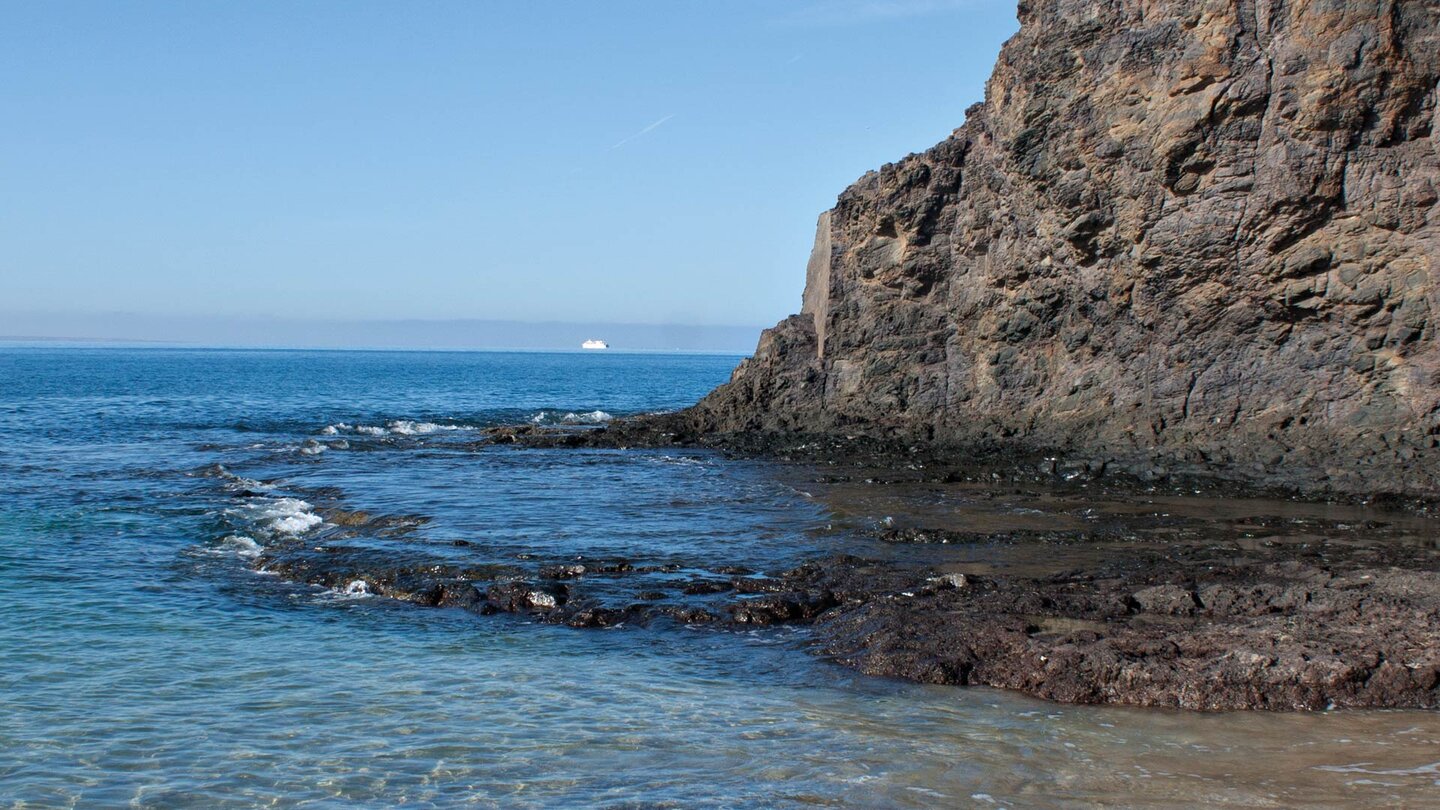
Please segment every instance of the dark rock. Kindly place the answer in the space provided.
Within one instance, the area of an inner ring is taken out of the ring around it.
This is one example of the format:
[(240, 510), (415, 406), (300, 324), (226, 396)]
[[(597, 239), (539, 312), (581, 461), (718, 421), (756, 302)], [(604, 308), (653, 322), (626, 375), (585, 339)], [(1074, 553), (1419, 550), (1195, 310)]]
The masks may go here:
[(792, 587), (785, 579), (769, 577), (734, 577), (728, 582), (728, 587), (741, 594), (752, 594), (773, 593), (786, 590)]
[[(1393, 550), (1387, 556), (1406, 567), (1366, 568), (1365, 554), (1328, 550), (1325, 569), (1301, 558), (1271, 562), (1284, 551), (1231, 549), (1219, 556), (1207, 549), (1123, 557), (1093, 574), (987, 578), (959, 588), (878, 592), (819, 614), (819, 629), (832, 656), (865, 672), (932, 683), (979, 684), (1015, 689), (1053, 700), (1205, 709), (1321, 709), (1332, 706), (1440, 708), (1440, 577), (1433, 552)], [(1199, 579), (1199, 592), (1172, 583), (1136, 587), (1178, 570)]]
[(1175, 584), (1164, 584), (1143, 589), (1132, 594), (1131, 600), (1141, 612), (1180, 616), (1192, 616), (1200, 605), (1199, 598), (1191, 591)]
[(937, 588), (962, 588), (967, 587), (972, 583), (972, 578), (962, 573), (948, 573), (929, 578), (929, 582)]
[(683, 624), (691, 625), (704, 624), (711, 624), (719, 622), (722, 618), (703, 608), (686, 606), (678, 606), (665, 611), (666, 615)]
[[(302, 539), (274, 540), (252, 564), (298, 583), (481, 614), (518, 613), (542, 623), (593, 629), (647, 624), (656, 620), (734, 630), (781, 624), (810, 623), (819, 648), (840, 663), (874, 674), (934, 683), (990, 685), (1061, 701), (1218, 709), (1317, 709), (1331, 706), (1440, 708), (1440, 552), (1423, 517), (1399, 516), (1393, 521), (1330, 518), (1311, 506), (1307, 517), (1284, 510), (1257, 515), (1247, 506), (1230, 515), (1178, 517), (1158, 511), (1154, 500), (1138, 499), (1114, 509), (1128, 518), (1079, 533), (1090, 548), (1063, 547), (1086, 556), (1021, 569), (986, 561), (983, 575), (970, 574), (958, 557), (938, 567), (837, 555), (762, 576), (696, 580), (670, 603), (656, 604), (655, 575), (694, 568), (680, 563), (636, 565), (624, 560), (569, 562), (546, 566), (543, 581), (508, 563), (459, 565), (428, 555), (422, 543), (400, 530), (415, 523), (352, 512), (348, 525), (329, 525)], [(968, 535), (1036, 551), (1039, 558), (1066, 541), (1056, 529)], [(1037, 493), (1009, 485), (991, 490), (992, 497), (1027, 501)], [(356, 530), (387, 537), (350, 543)], [(1111, 521), (1085, 509), (1090, 525)], [(985, 497), (978, 488), (966, 488), (967, 497)]]
[(687, 595), (698, 595), (719, 593), (735, 589), (729, 580), (692, 580), (684, 585), (682, 592)]
[(570, 614), (564, 619), (564, 623), (571, 627), (582, 628), (598, 628), (611, 627), (624, 623), (631, 614), (631, 611), (594, 606), (581, 609)]
[(466, 583), (442, 583), (436, 585), (433, 591), (433, 601), (428, 603), (441, 607), (455, 607), (472, 610), (486, 600), (486, 595), (473, 585)]
[(942, 143), (863, 176), (820, 218), (800, 312), (766, 332), (729, 382), (686, 413), (639, 425), (611, 424), (609, 440), (708, 441), (730, 434), (755, 447), (780, 446), (775, 435), (862, 436), (927, 445), (960, 460), (982, 447), (1035, 456), (1023, 469), (1064, 479), (1093, 480), (1121, 472), (1146, 481), (1191, 474), (1213, 475), (1310, 492), (1440, 494), (1440, 154), (1440, 5), (1407, 0), (1384, 7), (1356, 2), (1243, 3), (1029, 0), (1020, 5), (1021, 30), (1005, 45), (981, 103), (967, 111), (964, 124)]
[(830, 591), (813, 591), (772, 594), (742, 601), (729, 607), (734, 622), (741, 624), (761, 625), (810, 620), (839, 603)]
[(496, 609), (505, 612), (518, 612), (536, 610), (552, 610), (565, 604), (568, 598), (568, 588), (563, 585), (537, 585), (523, 581), (511, 581), (490, 586), (486, 593), (486, 601)]

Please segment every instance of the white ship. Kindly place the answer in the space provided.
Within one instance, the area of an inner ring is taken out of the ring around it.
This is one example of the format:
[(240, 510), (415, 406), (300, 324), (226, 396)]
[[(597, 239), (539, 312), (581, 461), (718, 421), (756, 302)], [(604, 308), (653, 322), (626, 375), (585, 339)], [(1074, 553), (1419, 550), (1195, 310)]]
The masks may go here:
[(594, 339), (584, 341), (581, 345), (581, 349), (594, 350), (599, 350), (608, 349), (609, 347), (608, 343), (602, 340)]

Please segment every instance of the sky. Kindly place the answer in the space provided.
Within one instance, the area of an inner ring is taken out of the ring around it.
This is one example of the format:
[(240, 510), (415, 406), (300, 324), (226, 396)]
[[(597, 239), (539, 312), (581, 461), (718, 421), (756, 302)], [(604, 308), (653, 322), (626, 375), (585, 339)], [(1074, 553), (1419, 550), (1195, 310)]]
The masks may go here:
[(278, 322), (448, 321), (483, 320), (762, 327), (797, 310), (816, 218), (858, 175), (943, 140), (982, 93), (1000, 45), (1016, 29), (1014, 0), (609, 0), (605, 2), (89, 2), (0, 0), (0, 335), (164, 339), (175, 323), (214, 320), (260, 340)]

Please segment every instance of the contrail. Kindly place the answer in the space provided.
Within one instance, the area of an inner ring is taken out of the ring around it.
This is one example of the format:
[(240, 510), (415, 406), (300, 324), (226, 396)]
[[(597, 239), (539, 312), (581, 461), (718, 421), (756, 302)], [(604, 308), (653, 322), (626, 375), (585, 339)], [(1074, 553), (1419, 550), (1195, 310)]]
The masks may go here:
[(619, 141), (609, 148), (611, 151), (650, 132), (674, 118), (674, 113), (663, 117), (650, 124), (639, 131)]

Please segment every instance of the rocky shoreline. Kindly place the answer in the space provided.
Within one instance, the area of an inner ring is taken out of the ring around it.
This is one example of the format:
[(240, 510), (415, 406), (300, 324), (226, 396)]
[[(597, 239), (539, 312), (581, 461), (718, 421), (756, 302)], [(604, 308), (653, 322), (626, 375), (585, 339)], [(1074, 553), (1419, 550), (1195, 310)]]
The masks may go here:
[[(859, 178), (818, 221), (800, 312), (768, 330), (728, 381), (686, 411), (624, 420), (592, 430), (525, 425), (491, 429), (472, 449), (702, 448), (809, 468), (807, 489), (858, 487), (828, 504), (835, 511), (887, 489), (958, 487), (1042, 513), (1032, 528), (957, 520), (900, 497), (863, 557), (841, 555), (764, 573), (588, 559), (517, 560), (472, 568), (349, 544), (343, 535), (268, 549), (256, 565), (296, 581), (416, 603), (588, 628), (666, 622), (726, 629), (782, 624), (810, 626), (816, 651), (863, 672), (932, 683), (992, 685), (1060, 701), (1208, 709), (1440, 708), (1440, 560), (1433, 517), (1440, 499), (1440, 342), (1436, 342), (1440, 197), (1440, 10), (1432, 3), (1263, 3), (1024, 1), (1018, 7), (1021, 29), (1003, 48), (983, 101), (945, 141)], [(1340, 520), (1315, 501), (1363, 507)]]
[(1260, 709), (1311, 710), (1344, 707), (1440, 707), (1440, 579), (1433, 554), (1390, 552), (1339, 553), (1323, 547), (1256, 551), (1218, 544), (1212, 547), (1116, 556), (1100, 567), (1035, 578), (962, 578), (955, 587), (929, 587), (873, 599), (823, 617), (820, 628), (830, 655), (864, 672), (942, 684), (980, 684), (1011, 689), (1062, 702), (1164, 706), (1202, 710)]
[[(887, 470), (870, 464), (886, 454), (850, 457), (853, 469), (808, 460), (787, 465), (817, 490), (843, 484), (881, 493), (925, 486), (969, 486), (980, 496), (1060, 504), (1058, 514), (1094, 517), (1084, 530), (991, 528), (929, 525), (918, 519), (876, 525), (868, 540), (895, 551), (884, 559), (838, 554), (784, 570), (760, 572), (738, 565), (710, 568), (586, 558), (527, 559), (464, 567), (416, 552), (376, 551), (363, 538), (411, 531), (424, 520), (327, 510), (328, 536), (269, 546), (253, 566), (296, 582), (484, 615), (517, 615), (538, 623), (593, 629), (641, 625), (703, 626), (719, 632), (782, 625), (808, 627), (813, 652), (865, 673), (929, 683), (1002, 687), (1061, 702), (1170, 707), (1198, 710), (1317, 710), (1331, 708), (1440, 708), (1440, 554), (1427, 517), (1396, 511), (1397, 522), (1270, 516), (1171, 514), (1160, 494), (1085, 475), (1053, 485), (1054, 471), (1038, 471), (1026, 482), (975, 473), (976, 484), (917, 462)], [(606, 446), (635, 430), (540, 430), (524, 427), (496, 429), (483, 445), (519, 442), (540, 448)], [(1227, 491), (1211, 491), (1212, 503), (1243, 503)], [(993, 564), (1001, 556), (1019, 563), (1008, 567)]]
[(617, 420), (605, 426), (579, 428), (532, 425), (510, 425), (487, 429), (484, 443), (511, 444), (539, 448), (703, 448), (731, 455), (828, 466), (844, 471), (865, 470), (889, 480), (1033, 484), (1061, 488), (1082, 486), (1126, 495), (1139, 492), (1203, 493), (1218, 497), (1256, 498), (1262, 497), (1377, 506), (1433, 515), (1440, 514), (1440, 494), (1396, 491), (1379, 485), (1366, 489), (1314, 486), (1313, 471), (1298, 469), (1291, 475), (1259, 475), (1255, 470), (1217, 464), (1163, 465), (1148, 457), (1068, 455), (1061, 449), (1029, 446), (1012, 440), (980, 440), (962, 443), (935, 442), (900, 436), (873, 436), (860, 424), (847, 433), (756, 431), (710, 432), (704, 429), (702, 417), (693, 409), (676, 413), (652, 414)]
[[(492, 430), (485, 442), (556, 448), (699, 447), (817, 466), (821, 478), (874, 485), (985, 485), (993, 497), (1016, 487), (1042, 497), (1112, 500), (1140, 515), (1166, 495), (1202, 496), (1219, 505), (1263, 497), (1349, 504), (1434, 516), (1440, 497), (1440, 353), (1436, 336), (1440, 137), (1440, 12), (1433, 4), (1132, 2), (1024, 1), (1018, 7), (1021, 29), (1003, 48), (982, 102), (945, 141), (859, 178), (818, 221), (800, 311), (769, 329), (728, 381), (685, 412), (630, 419), (585, 432), (514, 426)], [(826, 655), (866, 672), (929, 682), (996, 685), (1062, 701), (1214, 709), (1440, 706), (1440, 587), (1433, 524), (1405, 542), (1387, 525), (1318, 524), (1309, 534), (1198, 516), (1176, 536), (1120, 522), (1106, 535), (1069, 525), (1031, 534), (918, 524), (895, 528), (894, 541), (946, 541), (959, 548), (1010, 542), (1035, 559), (1084, 546), (1085, 565), (1070, 570), (995, 574), (896, 560), (841, 558), (712, 587), (747, 599), (678, 610), (637, 602), (612, 617), (626, 622), (659, 616), (721, 625), (810, 622)], [(472, 603), (588, 625), (594, 610), (536, 603), (476, 590)]]

